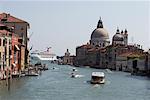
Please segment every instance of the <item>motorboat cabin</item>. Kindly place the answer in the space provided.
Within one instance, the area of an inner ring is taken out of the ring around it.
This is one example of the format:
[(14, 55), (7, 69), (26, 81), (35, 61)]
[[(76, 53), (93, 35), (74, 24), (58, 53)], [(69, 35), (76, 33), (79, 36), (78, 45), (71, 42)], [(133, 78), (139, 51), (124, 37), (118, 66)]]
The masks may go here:
[(91, 84), (104, 84), (105, 82), (105, 76), (104, 72), (92, 72), (91, 80)]

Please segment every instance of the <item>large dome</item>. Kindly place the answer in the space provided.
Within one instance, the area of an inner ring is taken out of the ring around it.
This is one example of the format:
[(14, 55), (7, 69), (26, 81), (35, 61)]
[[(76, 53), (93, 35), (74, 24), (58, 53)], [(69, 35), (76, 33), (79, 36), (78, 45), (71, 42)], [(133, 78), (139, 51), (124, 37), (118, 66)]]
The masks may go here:
[(108, 32), (103, 28), (97, 28), (92, 32), (91, 36), (91, 40), (93, 38), (105, 38), (105, 39), (109, 38)]
[(109, 36), (107, 31), (103, 28), (103, 24), (101, 18), (100, 19), (98, 22), (97, 27), (92, 33), (91, 36), (90, 44), (96, 47), (98, 46), (99, 47), (105, 47), (109, 45), (110, 41), (109, 40)]

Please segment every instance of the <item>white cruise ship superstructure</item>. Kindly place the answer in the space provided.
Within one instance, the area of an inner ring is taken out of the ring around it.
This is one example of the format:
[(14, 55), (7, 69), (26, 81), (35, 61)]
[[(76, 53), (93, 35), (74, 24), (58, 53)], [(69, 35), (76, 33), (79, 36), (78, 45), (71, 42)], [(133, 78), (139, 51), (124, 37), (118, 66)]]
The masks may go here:
[(40, 52), (37, 50), (31, 53), (31, 58), (36, 59), (34, 58), (38, 58), (40, 60), (47, 60), (52, 61), (57, 60), (56, 54), (50, 52), (50, 48), (47, 48), (47, 51), (44, 51)]

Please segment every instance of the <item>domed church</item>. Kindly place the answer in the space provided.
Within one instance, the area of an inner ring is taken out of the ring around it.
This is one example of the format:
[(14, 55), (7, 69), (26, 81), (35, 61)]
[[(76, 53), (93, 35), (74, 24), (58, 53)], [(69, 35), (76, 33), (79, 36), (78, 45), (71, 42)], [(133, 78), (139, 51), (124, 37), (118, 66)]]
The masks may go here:
[[(127, 53), (130, 51), (126, 48), (128, 48), (128, 34), (127, 30), (123, 31), (120, 32), (118, 27), (117, 30), (115, 34), (112, 39), (112, 44), (110, 44), (109, 38), (109, 34), (105, 28), (103, 27), (103, 23), (101, 19), (102, 18), (100, 18), (97, 25), (97, 28), (92, 32), (90, 40), (90, 44), (88, 43), (77, 47), (76, 50), (76, 55), (74, 63), (75, 66), (90, 66), (96, 68), (105, 68), (116, 69), (116, 65), (119, 63), (116, 60), (118, 56), (122, 53)], [(130, 50), (132, 50), (131, 48)]]
[(124, 33), (122, 29), (121, 34), (118, 27), (115, 35), (114, 34), (112, 41), (112, 45), (128, 45), (128, 36), (126, 28)]
[(103, 28), (103, 23), (101, 19), (102, 18), (100, 18), (97, 25), (97, 28), (92, 32), (91, 37), (90, 44), (94, 47), (105, 47), (109, 45), (110, 41), (109, 40), (109, 36), (107, 30)]

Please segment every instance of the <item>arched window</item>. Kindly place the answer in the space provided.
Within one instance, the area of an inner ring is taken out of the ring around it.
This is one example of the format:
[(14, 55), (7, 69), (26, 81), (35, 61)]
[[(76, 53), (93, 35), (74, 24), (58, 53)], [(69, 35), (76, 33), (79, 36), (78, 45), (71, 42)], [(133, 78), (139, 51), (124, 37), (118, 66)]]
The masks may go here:
[(103, 48), (105, 45), (105, 43), (103, 43)]

